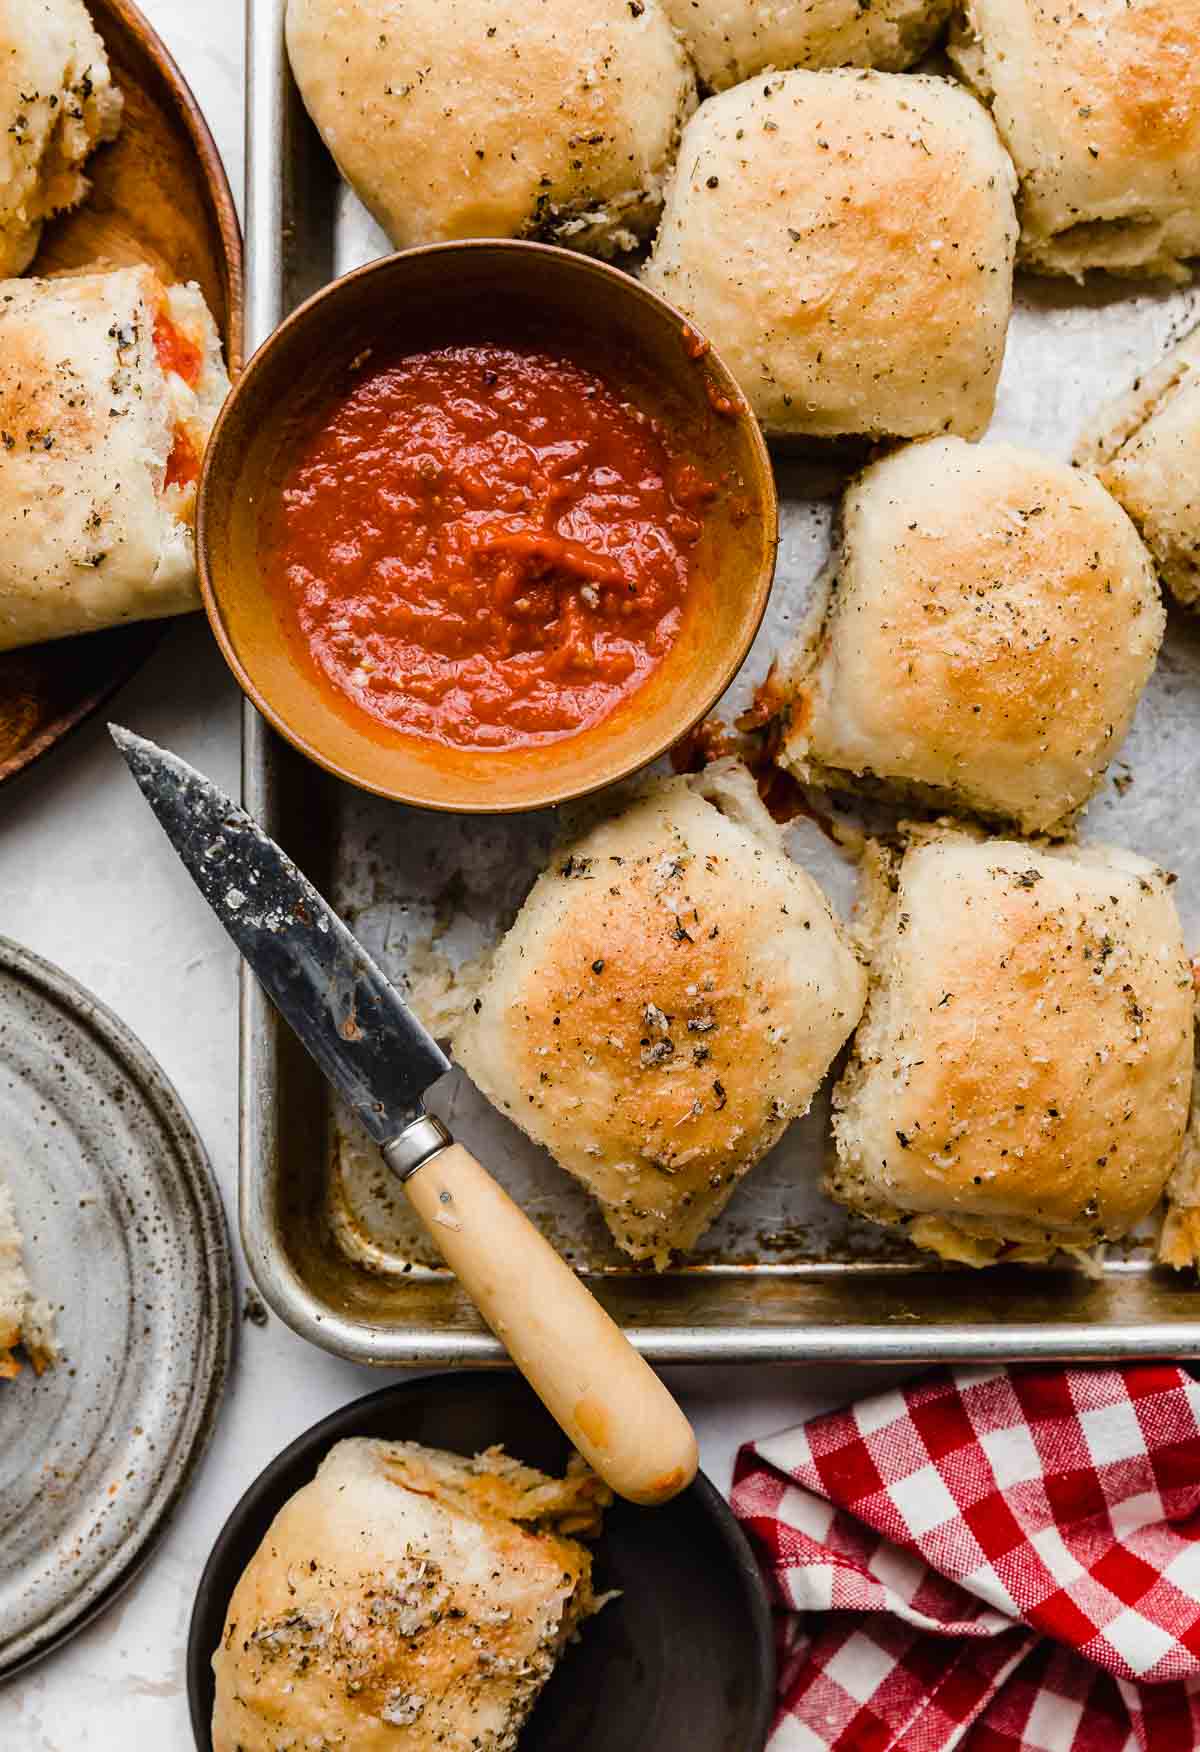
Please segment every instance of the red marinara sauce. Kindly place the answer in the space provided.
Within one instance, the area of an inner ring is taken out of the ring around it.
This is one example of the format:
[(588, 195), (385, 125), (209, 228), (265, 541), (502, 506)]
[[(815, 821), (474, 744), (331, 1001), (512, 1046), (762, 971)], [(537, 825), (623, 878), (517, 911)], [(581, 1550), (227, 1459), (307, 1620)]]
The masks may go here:
[[(172, 322), (164, 307), (156, 313), (153, 336), (156, 355), (163, 372), (174, 372), (190, 387), (195, 389), (199, 382), (203, 363), (201, 348)], [(165, 486), (187, 486), (199, 478), (201, 458), (195, 444), (186, 429), (181, 425), (176, 428), (165, 476)]]
[(656, 422), (612, 387), (619, 372), (547, 350), (544, 343), (450, 345), (363, 367), (287, 469), (264, 544), (263, 563), (286, 620), (329, 689), (386, 728), (460, 747), (504, 750), (553, 741), (600, 722), (649, 677), (679, 633), (687, 607), (691, 556), (713, 488)]
[(164, 372), (174, 371), (189, 387), (196, 388), (200, 378), (202, 365), (202, 352), (200, 346), (177, 327), (164, 308), (156, 313), (153, 335), (156, 355)]

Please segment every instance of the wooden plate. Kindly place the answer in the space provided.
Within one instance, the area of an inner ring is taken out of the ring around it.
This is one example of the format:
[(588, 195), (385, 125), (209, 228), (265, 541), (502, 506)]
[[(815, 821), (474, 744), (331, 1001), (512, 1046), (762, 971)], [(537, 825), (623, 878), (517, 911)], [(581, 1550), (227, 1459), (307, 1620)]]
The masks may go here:
[[(48, 225), (30, 273), (43, 274), (91, 265), (118, 266), (148, 261), (166, 281), (198, 281), (220, 330), (231, 377), (242, 363), (242, 245), (235, 205), (217, 149), (192, 93), (156, 33), (131, 0), (88, 0), (90, 12), (107, 49), (112, 73), (126, 100), (122, 128), (116, 142), (98, 149), (86, 166), (93, 187), (83, 206)], [(91, 714), (139, 667), (162, 636), (165, 622), (149, 622), (0, 654), (0, 783), (22, 771)]]

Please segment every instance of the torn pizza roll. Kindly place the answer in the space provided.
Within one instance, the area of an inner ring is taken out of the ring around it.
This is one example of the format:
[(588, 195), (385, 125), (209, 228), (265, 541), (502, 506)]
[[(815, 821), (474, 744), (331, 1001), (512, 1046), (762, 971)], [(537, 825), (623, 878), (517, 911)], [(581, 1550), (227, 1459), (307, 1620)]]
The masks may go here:
[(0, 1379), (12, 1379), (20, 1372), (21, 1362), (14, 1352), (22, 1347), (39, 1375), (56, 1356), (52, 1313), (48, 1303), (34, 1296), (25, 1265), (24, 1242), (8, 1186), (0, 1179)]
[(1082, 278), (1093, 267), (1117, 274), (1187, 276), (1183, 262), (1200, 252), (1200, 12), (1175, 0), (967, 0), (951, 31), (950, 57), (965, 80), (988, 103), (1021, 180), (1021, 263), (1036, 272)]
[(571, 1534), (596, 1534), (610, 1493), (577, 1462), (564, 1479), (551, 1478), (493, 1449), (472, 1459), (410, 1443), (348, 1438), (332, 1447), (313, 1479), (283, 1506), (234, 1589), (214, 1664), (213, 1752), (276, 1752), (280, 1747), (353, 1747), (359, 1752), (442, 1747), (509, 1752), (566, 1645), (602, 1603), (592, 1592), (590, 1552)]
[(784, 0), (765, 7), (760, 0), (663, 0), (664, 8), (677, 27), (706, 87), (719, 91), (767, 70), (856, 66), (898, 71), (908, 68), (928, 51), (949, 17), (953, 0), (808, 0)]
[(1195, 330), (1106, 410), (1077, 452), (1077, 462), (1093, 471), (1131, 517), (1149, 549), (1161, 577), (1179, 602), (1192, 609), (1200, 603), (1200, 330)]
[(945, 430), (978, 437), (991, 418), (1011, 310), (1016, 227), (1013, 170), (985, 108), (949, 80), (912, 74), (797, 71), (747, 82), (705, 102), (687, 126), (645, 281), (682, 311), (719, 349), (767, 432), (779, 436), (925, 436)]
[(148, 266), (100, 273), (0, 282), (0, 650), (168, 614), (198, 607), (193, 528), (196, 487), (206, 438), (229, 386), (214, 322), (196, 285), (164, 286)]
[(937, 807), (1015, 821), (1025, 832), (1061, 831), (1096, 789), (1130, 725), (1162, 640), (1165, 616), (1151, 560), (1129, 517), (1096, 480), (1029, 450), (946, 437), (904, 447), (864, 470), (844, 496), (837, 546), (810, 622), (771, 675), (765, 694), (781, 711), (780, 761), (803, 781), (834, 787), (886, 791)]
[(1081, 1255), (1126, 1235), (1153, 1210), (1180, 1158), (1189, 1102), (1193, 1049), (1192, 979), (1168, 876), (1132, 852), (1096, 846), (1050, 849), (929, 829), (898, 859), (875, 845), (866, 869), (873, 952), (871, 993), (849, 1067), (834, 1094), (837, 1162), (826, 1184), (833, 1197), (877, 1223), (903, 1226), (913, 1243), (959, 1263), (1044, 1262), (1061, 1249)]
[(692, 782), (682, 777), (653, 781), (620, 811), (562, 848), (538, 881), (492, 961), (490, 972), (453, 1043), (456, 1058), (481, 1090), (595, 1195), (619, 1247), (665, 1267), (673, 1249), (689, 1249), (727, 1203), (739, 1181), (779, 1139), (789, 1122), (804, 1112), (862, 1011), (866, 976), (818, 886), (787, 854), (746, 770), (727, 764)]
[(93, 148), (118, 134), (124, 100), (111, 79), (106, 52), (82, 0), (0, 0), (0, 277), (21, 274), (37, 252), (45, 220), (81, 202), (89, 186), (82, 169)]

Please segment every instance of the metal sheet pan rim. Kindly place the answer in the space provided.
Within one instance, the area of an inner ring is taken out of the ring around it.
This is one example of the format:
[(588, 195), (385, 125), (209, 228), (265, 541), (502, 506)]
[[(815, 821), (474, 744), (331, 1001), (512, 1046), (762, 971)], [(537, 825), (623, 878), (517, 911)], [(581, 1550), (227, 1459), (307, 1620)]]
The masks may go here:
[[(1200, 1318), (1138, 1319), (1099, 1324), (1065, 1319), (1024, 1320), (1014, 1305), (1015, 1318), (957, 1325), (941, 1320), (766, 1322), (745, 1326), (693, 1320), (675, 1325), (627, 1324), (626, 1331), (642, 1353), (657, 1363), (812, 1363), (835, 1360), (853, 1363), (1081, 1359), (1200, 1354)], [(283, 1181), (280, 1064), (275, 1018), (257, 985), (244, 971), (241, 1015), (240, 1224), (249, 1269), (266, 1301), (295, 1332), (329, 1352), (355, 1362), (380, 1366), (503, 1366), (504, 1350), (489, 1333), (429, 1325), (381, 1326), (347, 1316), (314, 1292), (289, 1259), (276, 1202)], [(282, 33), (282, 0), (247, 0), (247, 313), (249, 349), (258, 346), (283, 315), (292, 223), (282, 171), (291, 148), (287, 72)], [(243, 714), (243, 798), (269, 831), (277, 831), (282, 764), (290, 757), (248, 701)], [(848, 1274), (848, 1282), (861, 1284), (867, 1272)]]

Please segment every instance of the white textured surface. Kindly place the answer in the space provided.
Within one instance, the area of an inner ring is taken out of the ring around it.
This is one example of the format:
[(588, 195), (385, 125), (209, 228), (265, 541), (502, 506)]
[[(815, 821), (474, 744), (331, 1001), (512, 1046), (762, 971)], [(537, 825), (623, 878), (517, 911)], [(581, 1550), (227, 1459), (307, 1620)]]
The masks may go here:
[[(208, 1147), (232, 1220), (235, 1211), (237, 1073), (235, 952), (181, 871), (98, 722), (83, 731), (0, 797), (0, 931), (57, 962), (108, 1002), (156, 1055), (188, 1106)], [(385, 1383), (385, 1376), (345, 1365), (300, 1342), (273, 1317), (266, 1330), (242, 1324), (232, 1383), (212, 1450), (193, 1489), (147, 1568), (113, 1607), (63, 1649), (0, 1689), (0, 1749), (18, 1752), (186, 1752), (191, 1745), (183, 1667), (188, 1621), (198, 1576), (221, 1524), (247, 1484), (275, 1453), (319, 1416)], [(238, 698), (201, 621), (174, 632), (112, 708), (112, 716), (170, 746), (233, 791), (238, 785)], [(724, 1369), (673, 1373), (672, 1380), (699, 1428), (705, 1469), (727, 1486), (734, 1448), (743, 1435), (764, 1433), (866, 1384), (866, 1374)], [(242, 175), (242, 20), (240, 0), (141, 0), (198, 95), (239, 195)]]

